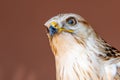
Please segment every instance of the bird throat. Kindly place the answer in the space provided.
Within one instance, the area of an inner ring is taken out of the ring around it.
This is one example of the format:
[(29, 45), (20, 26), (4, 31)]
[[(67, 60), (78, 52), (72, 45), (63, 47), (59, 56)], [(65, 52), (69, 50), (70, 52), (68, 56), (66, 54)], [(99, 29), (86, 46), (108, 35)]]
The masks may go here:
[(53, 38), (51, 45), (53, 53), (54, 53), (56, 65), (56, 76), (57, 80), (106, 80), (105, 77), (105, 75), (103, 75), (104, 71), (105, 70), (101, 70), (104, 69), (99, 67), (102, 67), (103, 67), (103, 66), (99, 64), (95, 58), (95, 55), (92, 53), (88, 51), (87, 52), (84, 46), (83, 48), (83, 45), (78, 43), (75, 38), (72, 35), (65, 33), (63, 34), (62, 34)]

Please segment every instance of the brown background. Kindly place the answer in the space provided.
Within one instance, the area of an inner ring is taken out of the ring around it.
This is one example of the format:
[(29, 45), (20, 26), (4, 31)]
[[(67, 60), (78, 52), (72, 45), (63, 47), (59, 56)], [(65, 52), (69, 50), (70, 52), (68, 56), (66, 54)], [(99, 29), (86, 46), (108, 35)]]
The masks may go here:
[(54, 16), (59, 13), (66, 13), (71, 12), (79, 14), (88, 20), (88, 21), (100, 35), (112, 45), (119, 49), (120, 49), (120, 30), (120, 1), (118, 0), (66, 0), (0, 0), (0, 80), (55, 80), (55, 70), (54, 57), (49, 46), (48, 40), (46, 35), (44, 26), (43, 25), (48, 19)]

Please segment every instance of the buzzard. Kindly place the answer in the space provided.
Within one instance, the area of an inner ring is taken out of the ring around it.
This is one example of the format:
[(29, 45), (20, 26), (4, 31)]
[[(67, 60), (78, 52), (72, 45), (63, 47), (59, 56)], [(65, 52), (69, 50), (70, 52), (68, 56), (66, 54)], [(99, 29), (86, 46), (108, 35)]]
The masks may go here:
[(47, 33), (49, 40), (50, 45), (52, 50), (55, 57), (56, 69), (56, 79), (59, 80), (120, 80), (120, 52), (115, 48), (110, 45), (101, 38), (94, 30), (91, 26), (84, 18), (79, 15), (72, 13), (69, 13), (65, 14), (60, 14), (54, 17), (53, 17), (46, 22), (45, 25), (47, 29), (48, 33)]

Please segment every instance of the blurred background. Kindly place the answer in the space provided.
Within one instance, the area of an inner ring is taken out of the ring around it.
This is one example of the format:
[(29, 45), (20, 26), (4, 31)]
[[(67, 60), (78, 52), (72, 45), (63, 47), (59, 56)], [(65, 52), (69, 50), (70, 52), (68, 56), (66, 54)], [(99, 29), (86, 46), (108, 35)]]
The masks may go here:
[(108, 42), (115, 47), (119, 49), (120, 49), (120, 5), (120, 1), (118, 0), (70, 0), (19, 0), (0, 0), (0, 80), (55, 80), (55, 64), (54, 57), (50, 48), (48, 40), (46, 35), (46, 31), (43, 25), (48, 19), (60, 13), (68, 13), (70, 12), (79, 14), (85, 18), (101, 36)]

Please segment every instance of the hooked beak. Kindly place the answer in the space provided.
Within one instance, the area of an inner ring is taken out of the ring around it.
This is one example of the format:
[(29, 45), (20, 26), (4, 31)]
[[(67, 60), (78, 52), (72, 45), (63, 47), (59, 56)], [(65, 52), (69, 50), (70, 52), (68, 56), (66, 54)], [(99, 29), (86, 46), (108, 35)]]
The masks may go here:
[(72, 30), (68, 30), (64, 28), (59, 26), (57, 22), (51, 22), (49, 28), (48, 27), (48, 31), (50, 35), (51, 36), (52, 36), (57, 33), (59, 33), (63, 31), (69, 32), (72, 33), (74, 31)]
[(54, 22), (51, 22), (50, 25), (50, 27), (48, 28), (50, 36), (52, 36), (57, 33), (58, 33), (59, 29), (60, 31), (60, 25), (59, 27), (58, 23)]

